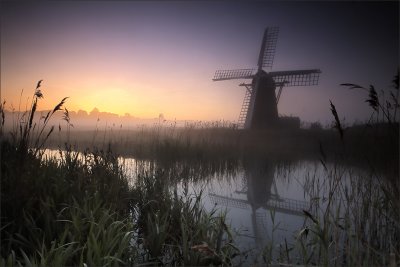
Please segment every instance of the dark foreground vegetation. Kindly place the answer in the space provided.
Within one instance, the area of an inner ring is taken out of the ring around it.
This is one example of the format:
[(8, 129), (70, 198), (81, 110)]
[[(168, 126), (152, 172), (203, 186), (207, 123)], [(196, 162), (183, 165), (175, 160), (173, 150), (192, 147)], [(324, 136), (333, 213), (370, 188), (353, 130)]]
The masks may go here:
[(39, 82), (34, 94), (31, 110), (20, 119), (18, 127), (11, 134), (11, 138), (5, 138), (2, 134), (1, 147), (1, 266), (130, 266), (140, 264), (156, 265), (160, 264), (187, 265), (230, 264), (231, 260), (238, 252), (234, 245), (228, 228), (225, 224), (223, 215), (205, 213), (200, 204), (200, 196), (191, 196), (187, 193), (180, 196), (170, 192), (167, 185), (168, 181), (159, 173), (156, 177), (151, 174), (137, 177), (133, 183), (124, 176), (115, 156), (109, 151), (87, 151), (83, 154), (71, 151), (69, 146), (65, 151), (60, 151), (60, 159), (44, 157), (42, 147), (54, 129), (45, 127), (55, 112), (59, 112), (64, 104), (65, 98), (43, 118), (41, 126), (33, 124), (37, 102), (42, 96)]
[[(43, 149), (49, 141), (55, 142), (62, 134), (54, 133), (54, 128), (47, 126), (54, 112), (63, 112), (64, 99), (35, 125), (34, 120), (37, 104), (42, 95), (39, 82), (35, 91), (30, 111), (17, 120), (17, 126), (8, 134), (1, 127), (1, 266), (122, 266), (145, 265), (230, 265), (242, 263), (247, 254), (236, 247), (234, 235), (225, 221), (225, 215), (216, 211), (204, 212), (201, 201), (201, 194), (190, 195), (186, 185), (179, 194), (172, 172), (158, 170), (146, 173), (147, 168), (134, 178), (125, 176), (117, 156), (112, 151), (145, 159), (156, 159), (169, 168), (177, 161), (196, 162), (200, 165), (212, 162), (226, 167), (244, 159), (271, 157), (308, 157), (318, 159), (325, 168), (329, 179), (323, 190), (327, 190), (324, 199), (318, 197), (322, 190), (317, 177), (310, 178), (304, 189), (316, 195), (309, 210), (304, 212), (304, 228), (299, 230), (295, 244), (280, 243), (267, 246), (262, 255), (263, 264), (345, 265), (349, 266), (394, 264), (400, 258), (400, 184), (398, 180), (398, 125), (396, 118), (398, 94), (392, 109), (386, 109), (388, 116), (381, 117), (383, 107), (370, 89), (368, 98), (379, 102), (368, 102), (378, 116), (370, 124), (344, 129), (333, 103), (331, 107), (335, 119), (334, 130), (317, 128), (309, 130), (270, 132), (248, 132), (229, 129), (157, 128), (137, 132), (135, 138), (121, 138), (124, 132), (110, 133), (100, 147), (97, 139), (98, 130), (83, 137), (76, 144), (79, 152), (68, 142), (59, 153), (59, 157), (46, 157)], [(364, 161), (369, 167), (364, 182), (355, 177), (350, 192), (342, 180), (343, 174), (336, 166), (336, 162), (350, 162)], [(64, 138), (75, 140), (69, 127)], [(64, 121), (69, 124), (68, 112), (64, 109)], [(2, 115), (2, 126), (5, 119)]]

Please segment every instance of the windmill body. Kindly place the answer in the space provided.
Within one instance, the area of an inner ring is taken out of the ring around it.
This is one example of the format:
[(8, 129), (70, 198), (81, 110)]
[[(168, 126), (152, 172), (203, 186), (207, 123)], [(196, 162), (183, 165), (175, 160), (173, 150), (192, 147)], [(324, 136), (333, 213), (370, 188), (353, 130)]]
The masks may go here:
[(272, 77), (264, 71), (260, 70), (255, 76), (252, 83), (254, 89), (253, 96), (253, 110), (246, 118), (245, 124), (250, 126), (247, 128), (256, 129), (261, 129), (276, 126), (278, 123), (278, 112), (276, 102), (275, 87), (276, 89), (275, 83)]
[[(275, 27), (265, 29), (258, 61), (258, 70), (252, 69), (217, 70), (212, 81), (219, 81), (235, 79), (253, 79), (250, 84), (243, 83), (239, 85), (246, 87), (246, 92), (239, 117), (238, 124), (239, 128), (252, 129), (261, 129), (276, 128), (282, 125), (278, 115), (278, 104), (281, 93), (284, 86), (305, 86), (318, 84), (320, 69), (301, 70), (287, 71), (269, 72), (264, 71), (263, 68), (272, 68), (279, 29)], [(278, 87), (279, 89), (278, 93), (275, 92)]]

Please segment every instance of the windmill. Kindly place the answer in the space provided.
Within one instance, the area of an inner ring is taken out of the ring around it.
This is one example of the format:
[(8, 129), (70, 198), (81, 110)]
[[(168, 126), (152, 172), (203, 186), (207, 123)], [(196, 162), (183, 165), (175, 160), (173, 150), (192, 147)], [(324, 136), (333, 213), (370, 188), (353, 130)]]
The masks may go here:
[[(238, 127), (248, 129), (263, 129), (277, 127), (279, 126), (278, 110), (277, 106), (284, 86), (288, 87), (293, 86), (304, 86), (317, 85), (321, 71), (316, 69), (265, 72), (262, 68), (272, 68), (276, 47), (277, 40), (279, 31), (279, 27), (267, 27), (264, 33), (258, 60), (258, 69), (253, 69), (216, 70), (213, 81), (219, 81), (237, 79), (252, 79), (252, 83), (242, 83), (239, 85), (245, 87), (246, 91), (238, 121)], [(279, 88), (278, 94), (275, 92), (276, 88)]]
[[(255, 240), (257, 245), (261, 245), (263, 237), (265, 236), (265, 214), (263, 211), (268, 210), (290, 215), (303, 217), (304, 215), (303, 210), (309, 210), (310, 205), (309, 201), (305, 201), (283, 197), (279, 195), (275, 179), (275, 165), (273, 161), (259, 162), (261, 161), (250, 161), (244, 164), (244, 168), (243, 184), (241, 189), (235, 191), (236, 197), (220, 195), (213, 193), (209, 193), (209, 196), (211, 203), (222, 206), (227, 207), (251, 210), (251, 221)], [(243, 194), (246, 195), (247, 200), (238, 196)]]

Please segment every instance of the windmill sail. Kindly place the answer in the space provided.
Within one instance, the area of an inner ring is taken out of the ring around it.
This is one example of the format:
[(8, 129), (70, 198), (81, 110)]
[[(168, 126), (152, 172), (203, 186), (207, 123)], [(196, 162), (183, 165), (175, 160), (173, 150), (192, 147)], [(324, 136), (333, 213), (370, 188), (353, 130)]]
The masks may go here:
[(213, 81), (218, 81), (234, 79), (249, 79), (253, 78), (255, 69), (234, 69), (232, 70), (218, 70), (216, 71), (214, 76)]
[[(305, 201), (298, 200), (286, 198), (279, 199), (270, 199), (263, 208), (270, 210), (273, 210), (277, 212), (299, 216), (304, 216), (303, 210), (309, 210), (310, 204), (309, 202)], [(237, 208), (246, 209), (250, 209), (251, 205), (247, 200), (218, 195), (216, 194), (210, 193), (209, 196), (212, 203), (221, 205), (222, 206)]]
[(274, 79), (275, 83), (284, 83), (285, 87), (294, 86), (305, 86), (318, 85), (319, 77), (319, 76), (321, 72), (319, 69), (311, 69), (309, 70), (305, 70), (285, 71), (271, 72), (269, 73), (272, 77)]
[(250, 123), (250, 119), (252, 115), (254, 108), (254, 104), (255, 96), (253, 92), (252, 84), (247, 84), (243, 83), (239, 85), (241, 86), (245, 86), (246, 87), (246, 91), (238, 121), (238, 128), (241, 129), (248, 127)]
[(260, 70), (263, 68), (270, 68), (272, 67), (275, 54), (276, 46), (278, 37), (279, 29), (278, 27), (267, 27), (264, 33), (258, 61), (258, 69)]

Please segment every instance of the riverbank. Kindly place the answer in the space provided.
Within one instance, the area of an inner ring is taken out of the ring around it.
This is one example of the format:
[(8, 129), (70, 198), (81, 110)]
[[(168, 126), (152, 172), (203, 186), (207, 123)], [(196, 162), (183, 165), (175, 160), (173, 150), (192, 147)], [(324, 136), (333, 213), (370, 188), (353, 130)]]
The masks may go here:
[[(33, 266), (102, 265), (122, 266), (145, 265), (236, 265), (245, 264), (328, 265), (387, 265), (400, 256), (400, 219), (398, 197), (400, 190), (398, 179), (398, 124), (380, 123), (348, 128), (299, 130), (293, 131), (241, 131), (223, 128), (196, 129), (156, 128), (134, 132), (94, 131), (85, 133), (72, 131), (67, 111), (64, 117), (69, 126), (66, 131), (58, 131), (47, 125), (53, 113), (61, 111), (65, 98), (36, 125), (33, 121), (38, 98), (43, 95), (36, 89), (30, 111), (25, 114), (13, 131), (7, 132), (1, 126), (1, 254), (0, 265), (8, 266), (25, 265)], [(227, 196), (206, 192), (217, 199), (215, 207), (205, 210), (201, 191), (194, 194), (190, 190), (191, 182), (200, 182), (213, 176), (221, 169), (236, 174), (236, 165), (242, 165), (244, 171), (242, 189), (234, 193), (246, 192), (246, 198), (234, 203), (249, 205), (257, 219), (257, 210), (268, 210), (272, 226), (268, 234), (272, 236), (281, 223), (275, 215), (288, 210), (303, 220), (303, 225), (292, 231), (292, 241), (269, 239), (255, 257), (248, 257), (251, 250), (239, 249), (236, 243), (239, 232), (233, 230), (223, 209), (214, 209)], [(277, 170), (291, 169), (291, 162), (301, 159), (310, 159), (320, 167), (318, 172), (308, 167), (302, 178), (282, 178), (288, 180), (303, 181), (297, 193), (307, 195), (307, 205), (301, 201), (282, 197), (270, 190), (277, 179)], [(144, 161), (155, 167), (150, 172), (145, 163), (134, 176), (126, 176), (123, 163), (119, 160), (121, 155), (131, 155), (135, 160)], [(59, 156), (45, 156), (44, 147), (60, 148)], [(296, 210), (283, 206), (282, 202), (303, 204)], [(365, 171), (361, 175), (355, 174), (354, 167), (359, 162)]]

